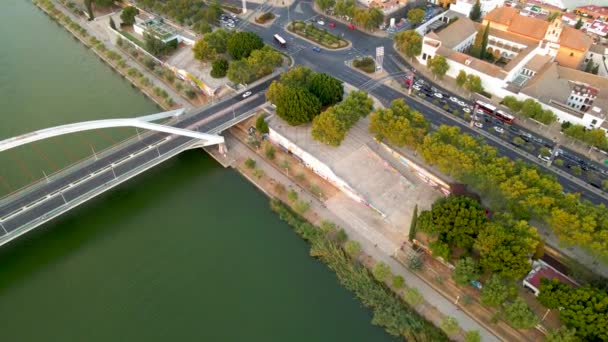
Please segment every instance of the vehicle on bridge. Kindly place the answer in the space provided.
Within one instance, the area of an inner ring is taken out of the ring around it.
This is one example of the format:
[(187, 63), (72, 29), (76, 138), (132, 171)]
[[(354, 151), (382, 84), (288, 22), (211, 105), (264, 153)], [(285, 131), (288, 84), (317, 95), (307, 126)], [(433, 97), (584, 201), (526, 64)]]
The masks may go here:
[(512, 124), (516, 118), (514, 116), (502, 110), (498, 109), (494, 106), (481, 101), (476, 101), (475, 106), (475, 112), (477, 113), (481, 112), (495, 117), (500, 120), (508, 124)]
[(274, 37), (274, 41), (278, 43), (282, 48), (285, 48), (287, 44), (287, 43), (284, 38), (277, 34), (275, 34)]

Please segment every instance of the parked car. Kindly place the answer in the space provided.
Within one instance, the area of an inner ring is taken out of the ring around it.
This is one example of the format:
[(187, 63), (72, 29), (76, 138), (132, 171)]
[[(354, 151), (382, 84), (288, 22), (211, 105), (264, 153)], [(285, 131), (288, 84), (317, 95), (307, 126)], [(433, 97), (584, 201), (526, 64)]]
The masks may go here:
[(475, 123), (474, 121), (474, 126), (478, 128), (483, 128), (483, 124), (480, 122), (476, 121)]
[(454, 102), (458, 102), (458, 99), (456, 97), (452, 96), (448, 99), (450, 99), (450, 101)]
[(317, 46), (313, 46), (312, 50), (319, 53), (321, 52), (321, 49)]
[(551, 160), (550, 157), (551, 156), (538, 155), (538, 158), (544, 161), (548, 161), (547, 162)]
[(329, 27), (331, 28), (335, 28), (336, 26), (336, 24), (332, 22), (333, 23), (329, 23)]
[(355, 30), (355, 26), (351, 24), (351, 25), (348, 26), (349, 30)]
[(501, 134), (505, 132), (503, 128), (498, 126), (494, 126), (494, 130), (499, 133)]
[(464, 102), (465, 101), (460, 100), (457, 101), (457, 103), (461, 106), (463, 107), (468, 105)]
[(422, 90), (420, 89), (422, 88), (418, 85), (414, 85), (412, 88), (418, 91)]
[(249, 97), (252, 93), (251, 91), (246, 91), (248, 92), (243, 93), (242, 97), (245, 98)]
[(467, 113), (471, 113), (471, 111), (468, 107), (464, 107), (463, 110), (463, 112)]
[(440, 93), (437, 92), (432, 95), (440, 99), (443, 98), (443, 95)]
[(319, 20), (318, 19), (317, 24), (322, 26), (326, 24), (325, 23), (323, 20)]

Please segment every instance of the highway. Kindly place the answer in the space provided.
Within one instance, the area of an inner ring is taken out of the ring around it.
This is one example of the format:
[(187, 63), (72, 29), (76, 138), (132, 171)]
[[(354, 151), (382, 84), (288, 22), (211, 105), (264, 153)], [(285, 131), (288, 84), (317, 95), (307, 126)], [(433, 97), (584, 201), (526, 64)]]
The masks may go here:
[[(536, 156), (519, 149), (508, 142), (502, 140), (491, 133), (481, 131), (470, 127), (460, 119), (428, 104), (417, 101), (384, 84), (348, 67), (344, 62), (360, 56), (374, 55), (376, 47), (383, 46), (385, 53), (383, 67), (390, 76), (402, 82), (407, 69), (412, 67), (394, 50), (392, 39), (373, 36), (357, 30), (349, 30), (346, 25), (314, 12), (311, 2), (302, 2), (292, 5), (288, 16), (286, 8), (275, 8), (271, 10), (278, 16), (275, 22), (268, 28), (249, 23), (241, 27), (241, 29), (257, 33), (269, 44), (273, 44), (273, 34), (279, 34), (288, 41), (286, 51), (294, 60), (296, 65), (304, 65), (318, 72), (326, 73), (352, 85), (367, 91), (376, 97), (385, 105), (389, 105), (392, 100), (402, 97), (413, 108), (419, 111), (434, 125), (450, 125), (459, 127), (462, 132), (475, 136), (482, 136), (486, 143), (496, 148), (501, 155), (505, 155), (513, 160), (523, 159), (554, 176), (562, 186), (565, 192), (573, 192), (580, 193), (582, 198), (597, 204), (603, 203), (608, 205), (606, 194), (573, 175), (568, 173), (568, 169), (549, 166), (540, 162)], [(317, 44), (298, 38), (284, 29), (288, 22), (287, 18), (294, 20), (313, 21), (317, 18), (323, 18), (325, 23), (336, 22), (336, 28), (326, 27), (329, 32), (339, 35), (352, 42), (352, 46), (343, 50), (333, 51), (323, 49), (317, 53), (311, 48)], [(433, 84), (444, 93), (455, 96), (438, 85)], [(248, 8), (256, 8), (255, 4), (248, 4)], [(566, 151), (574, 155), (577, 154), (562, 147)], [(423, 78), (427, 82), (434, 84), (431, 80)]]
[[(126, 146), (85, 166), (40, 186), (34, 190), (9, 198), (0, 207), (0, 214), (1, 222), (0, 237), (12, 232), (18, 228), (43, 216), (86, 193), (91, 190), (101, 186), (112, 180), (128, 173), (146, 163), (173, 151), (177, 148), (191, 142), (191, 138), (180, 136), (170, 136), (165, 133), (154, 133), (142, 139)], [(182, 128), (190, 127), (206, 133), (229, 121), (234, 117), (252, 110), (265, 102), (264, 92), (275, 77), (248, 89), (253, 94), (245, 101), (240, 94), (200, 110), (177, 122), (174, 126)], [(216, 113), (224, 111), (223, 115), (215, 117)], [(196, 124), (204, 120), (208, 120), (202, 124)], [(242, 100), (244, 105), (238, 106)], [(128, 157), (136, 153), (133, 158)]]

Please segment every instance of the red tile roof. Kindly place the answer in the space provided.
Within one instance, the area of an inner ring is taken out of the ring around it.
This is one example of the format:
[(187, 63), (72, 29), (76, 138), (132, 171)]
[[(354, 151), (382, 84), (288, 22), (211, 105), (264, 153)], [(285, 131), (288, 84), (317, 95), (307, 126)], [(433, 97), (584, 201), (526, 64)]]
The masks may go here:
[(576, 287), (579, 285), (571, 279), (561, 273), (550, 267), (546, 266), (541, 268), (535, 273), (530, 277), (526, 280), (537, 289), (541, 288), (540, 287), (540, 279), (556, 279), (560, 282), (566, 284)]

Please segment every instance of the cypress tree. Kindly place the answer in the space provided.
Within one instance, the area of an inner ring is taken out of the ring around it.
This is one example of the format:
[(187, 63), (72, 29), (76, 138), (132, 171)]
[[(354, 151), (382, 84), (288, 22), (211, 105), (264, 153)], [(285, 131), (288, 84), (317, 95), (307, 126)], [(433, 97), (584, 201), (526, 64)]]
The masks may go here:
[(110, 17), (109, 22), (110, 27), (115, 30), (116, 30), (116, 27), (115, 22), (114, 22), (112, 17)]
[(480, 2), (481, 1), (477, 0), (473, 7), (472, 7), (471, 11), (469, 15), (470, 19), (474, 21), (478, 21), (481, 17), (481, 7)]
[(417, 203), (416, 205), (413, 214), (410, 228), (408, 240), (411, 242), (415, 238), (417, 226)]

